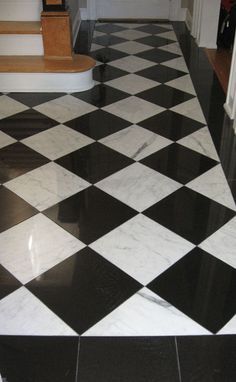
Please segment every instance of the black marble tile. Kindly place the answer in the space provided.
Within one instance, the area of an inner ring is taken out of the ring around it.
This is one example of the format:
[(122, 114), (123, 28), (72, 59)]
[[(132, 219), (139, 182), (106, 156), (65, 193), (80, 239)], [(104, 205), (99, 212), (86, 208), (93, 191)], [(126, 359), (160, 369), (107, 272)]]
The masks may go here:
[[(16, 290), (22, 286), (22, 284), (9, 272), (0, 264), (0, 300)], [(0, 189), (0, 196), (1, 194), (1, 187)], [(1, 371), (1, 367), (0, 369)]]
[(0, 129), (7, 134), (18, 140), (20, 140), (46, 130), (54, 126), (58, 125), (59, 123), (38, 112), (32, 109), (29, 109), (25, 111), (14, 115), (4, 119), (0, 120)]
[(94, 43), (104, 46), (108, 46), (113, 45), (127, 41), (126, 39), (115, 36), (116, 35), (105, 34), (105, 35), (97, 37), (96, 36), (93, 40)]
[(99, 143), (94, 143), (81, 149), (71, 153), (55, 161), (63, 167), (81, 177), (91, 183), (96, 183), (101, 180), (133, 163), (133, 160), (103, 145)]
[(143, 44), (152, 46), (153, 47), (161, 47), (167, 45), (171, 43), (173, 43), (174, 42), (170, 40), (162, 37), (151, 35), (153, 36), (149, 36), (143, 37), (142, 38), (135, 40), (138, 42)]
[[(161, 83), (164, 83), (178, 78), (187, 74), (183, 72), (175, 69), (169, 68), (167, 66), (161, 65), (156, 65), (149, 68), (136, 72), (136, 74), (152, 80), (157, 81)], [(143, 58), (145, 58), (144, 55)]]
[(181, 371), (182, 382), (193, 382), (197, 381), (206, 382), (232, 382), (236, 380), (236, 335), (224, 336), (220, 336), (201, 336), (181, 337), (177, 338), (180, 367)]
[(0, 233), (23, 221), (35, 215), (38, 211), (14, 193), (7, 189), (3, 186), (0, 186), (0, 209), (1, 213), (0, 226)]
[(159, 86), (146, 90), (140, 93), (136, 94), (136, 96), (145, 100), (166, 108), (170, 108), (189, 100), (195, 97), (193, 95), (168, 86), (166, 85), (159, 85)]
[(107, 63), (124, 57), (128, 55), (125, 53), (123, 53), (114, 49), (106, 47), (107, 48), (100, 49), (93, 52), (91, 52), (88, 54), (96, 60), (103, 63)]
[(158, 26), (154, 24), (150, 23), (151, 24), (148, 24), (141, 26), (135, 29), (146, 33), (155, 34), (167, 32), (170, 30), (168, 29), (163, 26)]
[(130, 95), (122, 91), (112, 88), (109, 86), (102, 84), (98, 84), (100, 85), (97, 85), (91, 89), (86, 91), (77, 93), (73, 93), (73, 96), (100, 108), (123, 99), (129, 97)]
[(168, 269), (148, 285), (149, 288), (178, 309), (207, 329), (211, 332), (216, 333), (236, 314), (236, 270), (230, 266), (199, 248), (195, 248), (188, 254)]
[(112, 311), (141, 288), (141, 284), (136, 281), (92, 250), (87, 247), (49, 270), (34, 280), (27, 284), (27, 288), (33, 293), (56, 314), (79, 334), (83, 333)]
[(100, 32), (107, 33), (113, 33), (121, 31), (127, 29), (123, 27), (116, 24), (109, 23), (101, 25), (98, 24), (100, 23), (97, 23), (95, 29), (96, 30)]
[(0, 149), (0, 183), (4, 183), (38, 167), (39, 167), (49, 162), (49, 160), (40, 154), (29, 148), (20, 142), (17, 142), (10, 145)]
[(157, 222), (195, 244), (199, 244), (206, 238), (211, 235), (235, 216), (235, 212), (212, 200), (200, 194), (185, 187), (183, 187), (151, 207), (144, 212), (144, 214)]
[(43, 103), (47, 102), (65, 95), (67, 93), (12, 93), (8, 94), (9, 97), (26, 105), (30, 107), (33, 107)]
[(187, 183), (209, 170), (213, 167), (219, 163), (214, 160), (196, 152), (177, 143), (173, 143), (167, 147), (143, 159), (141, 162), (147, 166), (177, 181), (183, 184)]
[(136, 211), (102, 191), (92, 186), (68, 198), (44, 211), (43, 213), (49, 218), (83, 242), (88, 245), (133, 217), (138, 213)]
[(99, 109), (93, 112), (89, 113), (77, 118), (65, 123), (69, 127), (94, 139), (97, 140), (101, 139), (107, 136), (125, 128), (131, 125), (131, 123), (114, 115)]
[(205, 126), (204, 124), (181, 115), (170, 110), (167, 110), (163, 112), (145, 120), (139, 123), (139, 125), (149, 130), (165, 137), (174, 141), (176, 141), (190, 134), (191, 134)]
[(95, 67), (93, 71), (93, 79), (99, 82), (104, 82), (112, 80), (123, 76), (128, 74), (128, 72), (127, 72), (111, 66), (109, 65), (103, 64)]
[(157, 63), (161, 63), (166, 61), (180, 57), (181, 56), (170, 52), (159, 49), (152, 49), (150, 50), (136, 54), (138, 57), (152, 61)]
[(52, 337), (30, 336), (0, 336), (0, 371), (4, 382), (74, 382), (76, 377), (78, 350), (78, 343), (79, 339), (76, 337)]
[(179, 382), (175, 345), (174, 339), (166, 337), (152, 338), (148, 337), (132, 338), (128, 337), (124, 338), (95, 338), (81, 338), (80, 356), (79, 361), (78, 377), (77, 382), (122, 382)]

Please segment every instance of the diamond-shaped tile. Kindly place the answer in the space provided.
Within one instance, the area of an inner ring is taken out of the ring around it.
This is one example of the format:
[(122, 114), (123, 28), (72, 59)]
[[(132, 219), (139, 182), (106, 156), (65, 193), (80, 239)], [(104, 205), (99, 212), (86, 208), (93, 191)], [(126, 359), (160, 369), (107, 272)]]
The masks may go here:
[(180, 55), (184, 55), (183, 54), (178, 43), (176, 42), (174, 43), (170, 43), (164, 46), (160, 47), (160, 49), (165, 51)]
[(150, 80), (135, 74), (129, 74), (127, 75), (107, 82), (106, 84), (114, 88), (119, 90), (124, 91), (127, 93), (134, 95), (140, 92), (157, 86), (158, 84), (156, 81)]
[[(116, 267), (89, 248), (84, 249), (42, 275), (43, 276), (27, 284), (27, 288), (33, 293), (47, 306), (77, 332), (81, 334), (92, 326), (113, 310), (138, 290), (141, 285)], [(58, 287), (60, 291), (60, 295), (58, 295)], [(53, 287), (57, 284), (57, 288)]]
[(79, 150), (73, 152), (55, 161), (63, 167), (81, 177), (91, 183), (95, 183), (104, 178), (112, 174), (133, 163), (131, 159), (126, 157), (107, 147), (99, 143), (94, 143), (90, 145)]
[(139, 163), (136, 163), (97, 183), (96, 186), (111, 195), (125, 203), (140, 212), (169, 195), (182, 186), (178, 183), (157, 172), (152, 170), (145, 166)]
[(9, 272), (1, 265), (0, 266), (0, 278), (1, 282), (0, 295), (0, 301), (7, 296), (22, 286), (22, 284)]
[(90, 137), (96, 140), (98, 140), (123, 129), (129, 126), (130, 124), (129, 122), (116, 116), (99, 109), (91, 113), (89, 113), (81, 117), (72, 120), (66, 123), (66, 125), (77, 131)]
[(93, 142), (93, 140), (82, 134), (73, 130), (68, 127), (61, 125), (59, 125), (46, 131), (28, 138), (24, 139), (22, 142), (27, 146), (33, 149), (48, 158), (54, 160), (75, 150), (83, 147)]
[(127, 40), (135, 40), (144, 37), (148, 36), (150, 34), (143, 32), (139, 31), (135, 29), (127, 29), (129, 30), (125, 30), (118, 32), (113, 33), (113, 35)]
[(158, 33), (158, 36), (164, 38), (166, 38), (170, 40), (177, 41), (177, 39), (176, 35), (174, 31), (169, 31), (162, 33)]
[(157, 81), (161, 83), (165, 83), (169, 81), (180, 77), (186, 74), (186, 73), (170, 68), (166, 67), (162, 65), (155, 65), (155, 66), (145, 69), (136, 73), (137, 74), (144, 77)]
[(152, 34), (155, 34), (162, 33), (166, 32), (166, 28), (165, 30), (164, 24), (163, 26), (159, 25), (156, 25), (151, 23), (149, 24), (148, 24), (138, 27), (137, 30)]
[(0, 149), (9, 145), (15, 142), (15, 139), (10, 136), (6, 134), (2, 131), (0, 131)]
[[(112, 80), (116, 78), (118, 78), (122, 77), (127, 74), (127, 72), (118, 68), (105, 64), (101, 64), (93, 69), (93, 79), (99, 82), (104, 82)], [(81, 92), (84, 93), (86, 92)], [(77, 93), (80, 94), (82, 93)]]
[(159, 47), (164, 46), (170, 42), (171, 41), (165, 38), (159, 37), (157, 34), (156, 36), (152, 35), (152, 36), (143, 37), (143, 38), (136, 40), (138, 42), (142, 44), (149, 45), (149, 46), (158, 48)]
[(35, 170), (29, 172), (5, 184), (6, 187), (28, 202), (40, 211), (45, 209), (74, 194), (88, 187), (89, 183), (56, 164), (52, 162)]
[(12, 99), (6, 95), (1, 95), (0, 98), (0, 120), (4, 118), (6, 118), (10, 116), (21, 112), (28, 109), (28, 106), (25, 105), (19, 102)]
[(218, 332), (236, 313), (236, 270), (207, 253), (196, 247), (192, 252), (188, 254), (147, 286), (153, 291), (190, 317), (209, 330), (214, 333)]
[(108, 63), (114, 60), (116, 60), (126, 56), (126, 54), (111, 48), (105, 47), (107, 48), (100, 49), (93, 52), (91, 52), (88, 54), (96, 60), (102, 63)]
[(107, 137), (99, 141), (109, 147), (119, 152), (136, 160), (140, 160), (149, 155), (167, 146), (173, 142), (158, 135), (140, 127), (140, 126), (133, 125), (129, 127)]
[(140, 214), (117, 228), (89, 246), (115, 265), (144, 285), (148, 283), (172, 265), (192, 249), (193, 245), (162, 226)]
[(44, 214), (63, 228), (86, 244), (89, 244), (104, 235), (135, 215), (137, 213), (130, 208), (109, 195), (94, 187), (90, 187), (74, 195), (55, 205), (44, 212)]
[(0, 183), (4, 183), (21, 175), (26, 173), (47, 163), (48, 163), (48, 159), (36, 152), (30, 148), (19, 142), (17, 142), (10, 145), (0, 149)]
[(37, 298), (25, 288), (22, 287), (0, 301), (0, 335), (15, 335), (20, 336), (24, 335), (29, 336), (77, 336), (76, 332), (72, 330), (69, 326), (58, 317)]
[(122, 118), (134, 124), (139, 123), (139, 122), (163, 111), (165, 109), (146, 101), (134, 96), (125, 99), (104, 107), (103, 110)]
[(97, 31), (105, 33), (112, 33), (121, 31), (125, 29), (125, 28), (119, 25), (111, 23), (102, 23), (104, 24), (97, 23), (95, 29)]
[(66, 95), (66, 96), (58, 98), (55, 100), (50, 101), (33, 108), (35, 109), (51, 118), (52, 118), (61, 123), (63, 123), (67, 121), (90, 112), (96, 109), (96, 107), (83, 101), (76, 98), (70, 95)]
[(150, 49), (150, 46), (140, 42), (134, 41), (127, 41), (122, 43), (114, 45), (113, 48), (124, 53), (129, 54), (136, 54)]
[(159, 85), (158, 87), (152, 88), (137, 94), (137, 96), (145, 100), (166, 108), (170, 108), (174, 106), (195, 97), (192, 95), (170, 87), (165, 85)]
[(155, 63), (150, 61), (146, 59), (141, 58), (136, 56), (129, 55), (111, 62), (111, 63), (108, 64), (110, 65), (120, 69), (124, 70), (130, 73), (134, 73), (136, 72), (155, 65)]
[(152, 62), (159, 63), (179, 57), (179, 56), (173, 53), (162, 51), (164, 50), (156, 49), (153, 49), (143, 52), (137, 54), (137, 57), (152, 61)]
[(189, 182), (215, 166), (218, 163), (212, 159), (197, 153), (196, 152), (174, 143), (167, 147), (157, 152), (142, 160), (142, 163), (151, 168), (183, 184)]
[(212, 200), (192, 190), (183, 187), (165, 198), (148, 209), (143, 213), (147, 216), (188, 240), (195, 244), (200, 244), (205, 239), (216, 231), (229, 221), (235, 214), (235, 212)]
[(38, 214), (8, 230), (0, 234), (0, 239), (1, 251), (0, 256), (1, 264), (19, 280), (23, 283), (26, 283), (62, 261), (78, 251), (84, 247), (84, 244), (65, 231), (46, 217), (40, 214)]
[(163, 62), (162, 65), (179, 70), (187, 73), (189, 72), (185, 61), (183, 57), (177, 57), (179, 58), (171, 59), (173, 60)]
[(23, 200), (14, 193), (7, 189), (3, 186), (0, 186), (0, 209), (1, 213), (0, 226), (0, 232), (4, 231), (21, 222), (31, 217), (37, 213), (37, 210)]
[(99, 107), (103, 107), (105, 106), (126, 98), (130, 95), (126, 93), (119, 90), (116, 90), (106, 85), (102, 84), (99, 84), (97, 85), (91, 89), (83, 92), (73, 94), (73, 96), (86, 102), (89, 104)]
[(33, 92), (27, 93), (23, 93), (17, 92), (19, 93), (10, 93), (8, 96), (13, 99), (22, 103), (30, 107), (33, 107), (38, 105), (49, 101), (60, 97), (66, 94), (64, 93), (31, 93)]
[[(163, 112), (139, 123), (143, 127), (149, 130), (161, 135), (174, 141), (176, 141), (192, 133), (201, 129), (204, 125), (196, 121), (181, 115), (169, 110)], [(190, 148), (194, 150), (193, 146), (188, 148)], [(182, 144), (182, 140), (178, 142)]]
[(14, 138), (20, 140), (41, 132), (46, 130), (58, 124), (58, 122), (32, 109), (27, 110), (16, 114), (7, 118), (0, 120), (0, 129)]
[(235, 236), (236, 228), (236, 219), (235, 217), (226, 224), (200, 244), (200, 248), (201, 248), (211, 254), (215, 257), (219, 259), (236, 269), (236, 234)]
[(175, 112), (185, 116), (193, 119), (201, 123), (206, 124), (206, 121), (202, 111), (201, 107), (197, 98), (194, 98), (190, 100), (180, 104), (172, 108), (171, 110)]
[(186, 75), (177, 79), (175, 79), (166, 83), (166, 85), (170, 86), (176, 89), (181, 90), (187, 93), (189, 93), (196, 96), (196, 92), (193, 85), (190, 75)]
[(125, 38), (121, 38), (116, 36), (112, 34), (104, 34), (106, 35), (95, 37), (93, 40), (94, 43), (104, 46), (110, 46), (121, 43), (127, 40), (123, 39)]

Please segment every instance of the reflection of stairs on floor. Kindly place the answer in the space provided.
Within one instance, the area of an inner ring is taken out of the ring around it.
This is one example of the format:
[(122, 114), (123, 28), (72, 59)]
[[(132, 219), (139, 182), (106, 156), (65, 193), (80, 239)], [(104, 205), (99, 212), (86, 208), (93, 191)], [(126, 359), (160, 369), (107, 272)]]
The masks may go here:
[[(27, 1), (30, 11), (26, 16), (26, 21), (22, 20), (23, 15), (22, 6), (27, 0), (20, 1), (21, 5), (19, 12), (19, 1), (7, 0), (9, 1), (2, 1), (0, 5), (0, 35), (0, 92), (38, 92), (42, 91), (51, 92), (58, 91), (73, 92), (86, 90), (93, 87), (92, 70), (95, 65), (95, 61), (90, 57), (72, 54), (70, 57), (44, 57), (45, 50), (48, 46), (48, 39), (45, 46), (46, 37), (43, 33), (40, 19), (41, 7), (41, 1), (35, 0)], [(12, 11), (12, 20), (9, 19)], [(20, 18), (17, 20), (17, 13)], [(55, 43), (54, 39), (51, 46)], [(33, 19), (29, 20), (30, 16)]]

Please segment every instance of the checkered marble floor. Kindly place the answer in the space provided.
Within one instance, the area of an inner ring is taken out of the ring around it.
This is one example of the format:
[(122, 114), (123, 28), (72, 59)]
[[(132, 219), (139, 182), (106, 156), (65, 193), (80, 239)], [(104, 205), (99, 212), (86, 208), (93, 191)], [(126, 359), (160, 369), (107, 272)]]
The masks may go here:
[(116, 336), (172, 336), (224, 334), (236, 334), (236, 206), (228, 185), (175, 34), (170, 24), (107, 24), (98, 23), (95, 29), (91, 54), (98, 62), (93, 74), (97, 84), (92, 90), (71, 94), (1, 94), (0, 99), (0, 263), (0, 335), (109, 337)]

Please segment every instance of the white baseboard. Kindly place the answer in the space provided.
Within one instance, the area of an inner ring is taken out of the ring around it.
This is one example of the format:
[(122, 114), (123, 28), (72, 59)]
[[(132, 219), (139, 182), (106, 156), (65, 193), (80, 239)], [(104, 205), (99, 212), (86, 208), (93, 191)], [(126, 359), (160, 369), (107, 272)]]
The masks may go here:
[(0, 0), (0, 17), (1, 21), (39, 21), (40, 19), (40, 15), (42, 8), (42, 1), (40, 0)]
[(190, 32), (191, 32), (192, 28), (192, 23), (193, 21), (192, 16), (187, 8), (186, 14), (186, 18), (185, 22), (187, 27)]
[(0, 73), (0, 88), (1, 92), (66, 92), (70, 93), (83, 91), (91, 89), (94, 85), (92, 73), (92, 69), (88, 70), (88, 71), (80, 73)]
[(1, 55), (44, 55), (43, 43), (41, 34), (35, 35), (25, 34), (19, 35), (21, 34), (2, 34), (0, 37), (0, 49)]

